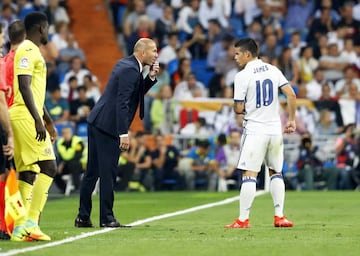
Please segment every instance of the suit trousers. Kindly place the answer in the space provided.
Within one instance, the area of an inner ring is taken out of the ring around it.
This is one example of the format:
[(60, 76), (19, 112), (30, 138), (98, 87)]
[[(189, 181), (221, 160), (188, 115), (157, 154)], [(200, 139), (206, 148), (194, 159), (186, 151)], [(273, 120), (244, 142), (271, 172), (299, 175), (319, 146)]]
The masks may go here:
[(88, 124), (88, 160), (87, 169), (84, 174), (80, 188), (80, 198), (79, 217), (84, 220), (88, 220), (90, 218), (92, 207), (92, 193), (99, 177), (100, 180), (100, 225), (103, 224), (109, 223), (115, 220), (113, 211), (114, 195), (114, 188), (116, 177), (118, 161), (120, 153), (119, 144), (119, 139), (102, 131), (91, 124)]

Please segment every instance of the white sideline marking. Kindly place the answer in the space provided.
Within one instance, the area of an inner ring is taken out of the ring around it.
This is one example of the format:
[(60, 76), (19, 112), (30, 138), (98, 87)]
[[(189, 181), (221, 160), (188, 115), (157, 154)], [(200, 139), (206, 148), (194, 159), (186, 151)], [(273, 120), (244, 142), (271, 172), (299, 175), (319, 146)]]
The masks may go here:
[[(71, 237), (61, 240), (35, 246), (25, 248), (21, 249), (14, 249), (4, 253), (0, 252), (0, 256), (7, 256), (16, 255), (32, 251), (40, 250), (46, 248), (64, 244), (85, 238), (113, 231), (118, 229), (114, 228), (105, 228), (97, 231), (83, 233), (79, 235)], [(204, 209), (211, 208), (217, 206), (228, 204), (233, 202), (239, 200), (239, 196), (235, 196), (218, 202), (206, 204), (170, 213), (160, 215), (133, 222), (127, 225), (135, 226), (147, 223), (154, 221), (176, 216), (185, 214), (193, 212)], [(255, 196), (259, 196), (268, 193), (265, 191), (257, 191)]]

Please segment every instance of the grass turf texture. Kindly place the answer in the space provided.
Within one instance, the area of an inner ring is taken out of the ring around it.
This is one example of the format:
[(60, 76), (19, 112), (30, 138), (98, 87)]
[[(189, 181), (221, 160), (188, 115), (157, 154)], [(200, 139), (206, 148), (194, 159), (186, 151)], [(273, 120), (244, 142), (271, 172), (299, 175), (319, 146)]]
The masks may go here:
[[(128, 229), (120, 229), (48, 248), (25, 253), (21, 255), (65, 256), (70, 255), (157, 255), (273, 255), (317, 255), (360, 255), (360, 192), (287, 192), (285, 211), (290, 220), (294, 221), (295, 225), (293, 229), (281, 229), (273, 227), (273, 209), (270, 194), (263, 195), (256, 198), (251, 211), (251, 229), (223, 229), (224, 224), (229, 224), (238, 214), (238, 202), (228, 204), (148, 223)], [(125, 224), (153, 216), (185, 209), (207, 203), (216, 202), (239, 194), (235, 191), (226, 193), (194, 192), (134, 193), (116, 193), (115, 212), (118, 219)], [(94, 231), (99, 229), (79, 229), (73, 227), (78, 205), (78, 197), (49, 200), (41, 220), (41, 226), (43, 231), (52, 237), (53, 242), (86, 232)], [(0, 241), (0, 255), (10, 250), (47, 244), (44, 242), (18, 242)], [(98, 197), (94, 196), (94, 200), (92, 221), (98, 227)]]

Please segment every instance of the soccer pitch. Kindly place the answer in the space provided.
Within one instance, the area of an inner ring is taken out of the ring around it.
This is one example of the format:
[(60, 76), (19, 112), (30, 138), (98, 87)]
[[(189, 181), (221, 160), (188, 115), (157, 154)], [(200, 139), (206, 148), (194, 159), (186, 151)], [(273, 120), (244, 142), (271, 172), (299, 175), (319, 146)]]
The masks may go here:
[[(41, 226), (43, 231), (52, 237), (52, 242), (18, 242), (0, 241), (0, 255), (29, 255), (60, 256), (125, 255), (207, 255), (302, 255), (360, 255), (360, 192), (287, 192), (286, 198), (285, 213), (296, 225), (291, 229), (281, 229), (272, 227), (273, 217), (273, 209), (270, 194), (261, 195), (256, 198), (251, 211), (251, 229), (224, 229), (223, 226), (232, 222), (238, 216), (238, 200), (222, 201), (238, 195), (237, 190), (225, 193), (207, 192), (189, 192), (117, 193), (114, 210), (117, 218), (124, 224), (133, 223), (137, 221), (138, 225), (128, 229), (102, 229), (98, 228), (82, 229), (73, 227), (78, 205), (78, 196), (48, 201), (41, 219)], [(98, 196), (94, 196), (93, 212), (92, 221), (98, 227)], [(192, 212), (178, 212), (184, 210), (210, 203), (215, 203), (212, 207), (201, 209), (197, 208)], [(177, 212), (177, 216), (160, 217), (164, 214)], [(160, 216), (159, 220), (150, 221), (148, 217)]]

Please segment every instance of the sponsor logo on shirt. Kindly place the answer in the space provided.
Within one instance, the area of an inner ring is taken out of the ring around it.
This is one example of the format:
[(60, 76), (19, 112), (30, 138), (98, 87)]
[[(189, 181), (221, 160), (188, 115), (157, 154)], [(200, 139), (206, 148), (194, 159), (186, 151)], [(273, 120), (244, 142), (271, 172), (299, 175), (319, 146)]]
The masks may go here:
[(23, 68), (28, 68), (29, 66), (29, 61), (27, 57), (22, 57), (24, 58), (21, 58), (20, 62), (20, 66), (18, 67)]

